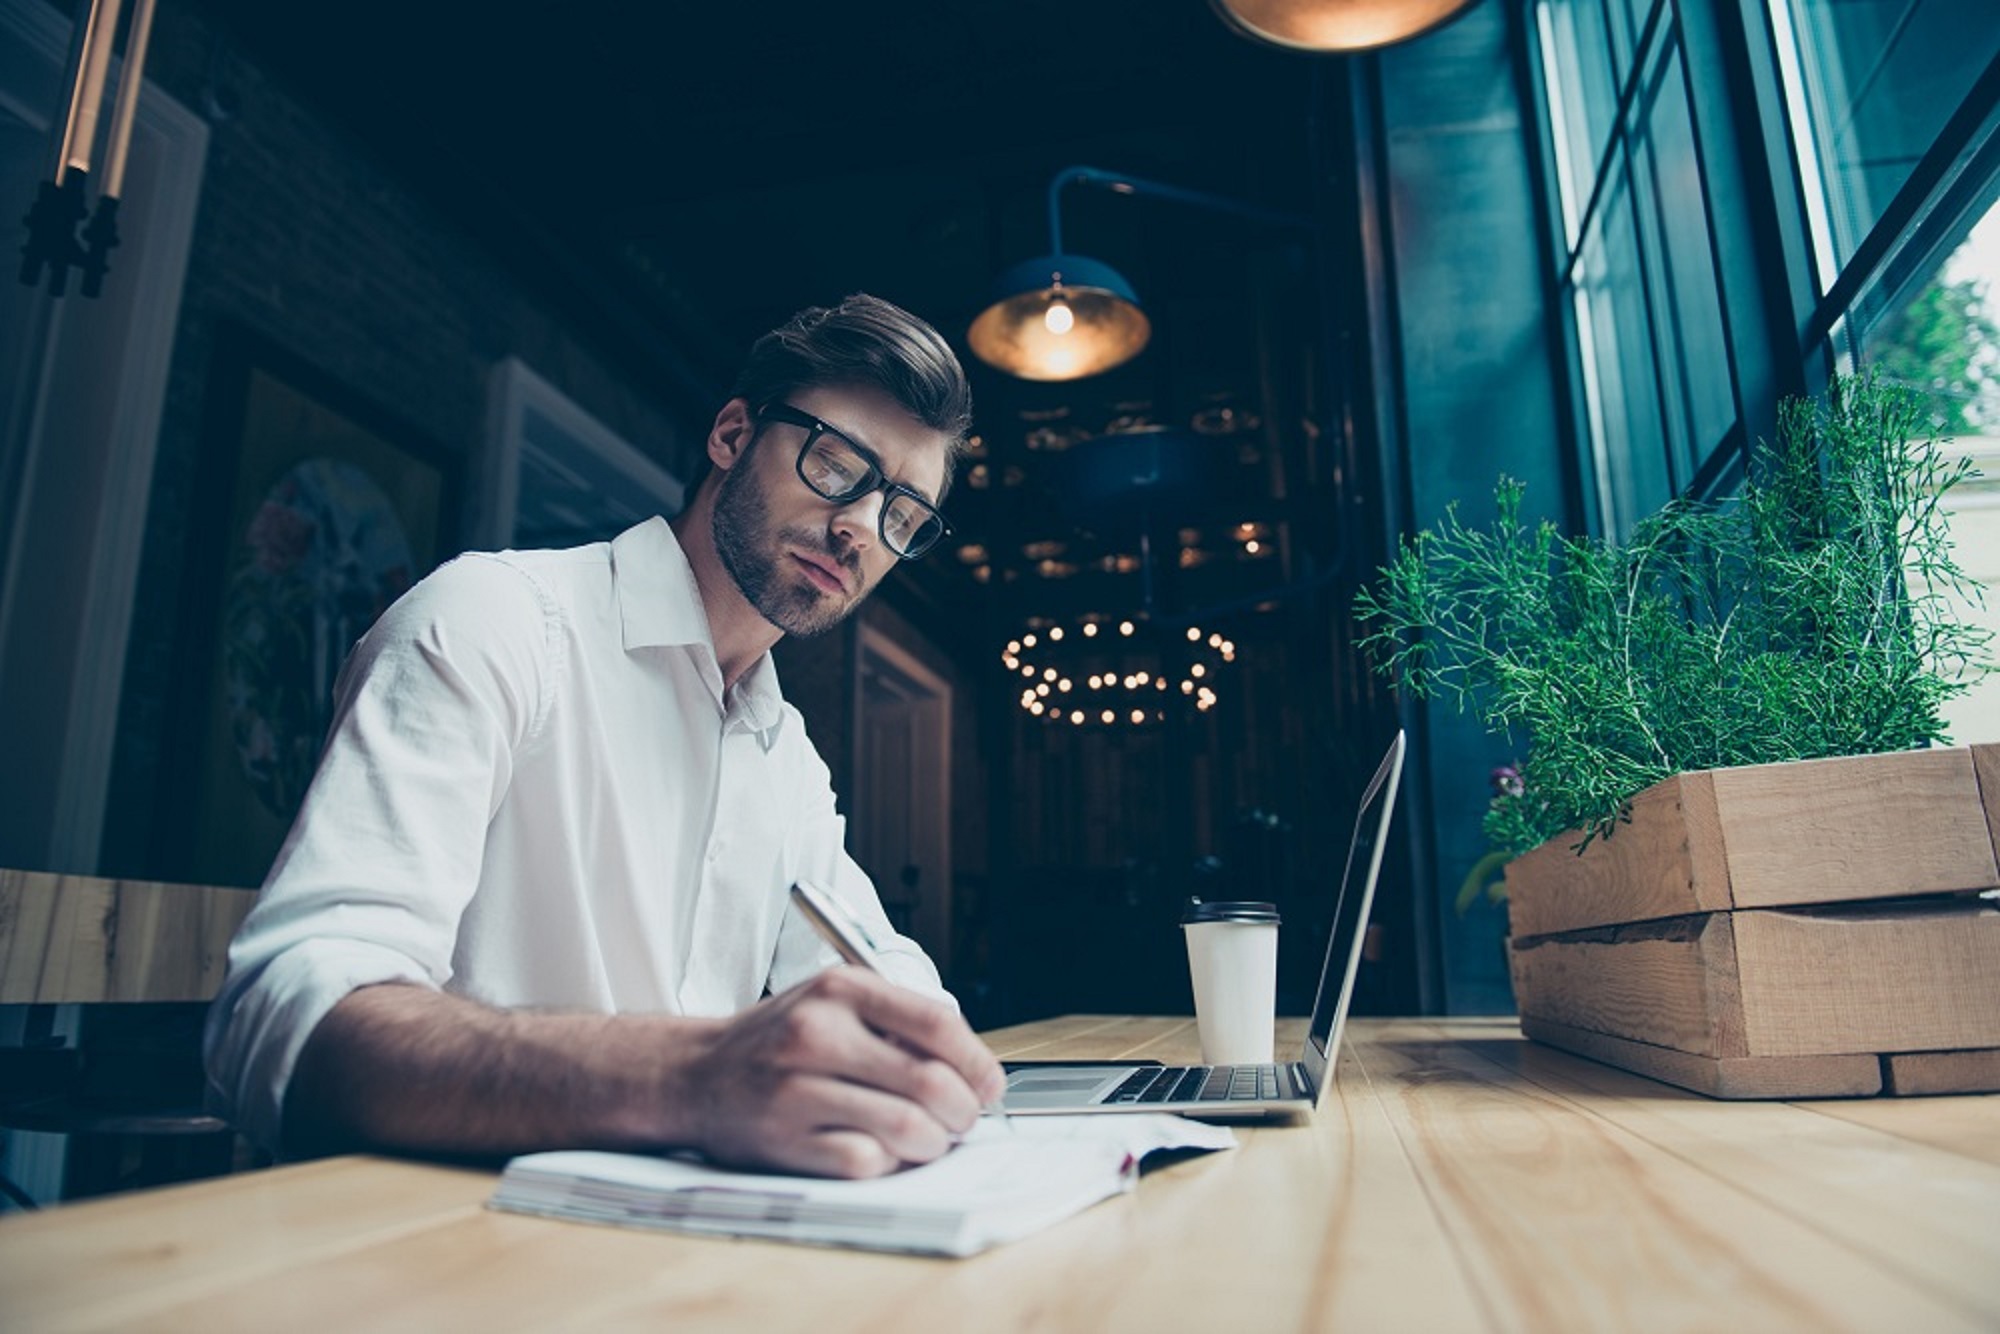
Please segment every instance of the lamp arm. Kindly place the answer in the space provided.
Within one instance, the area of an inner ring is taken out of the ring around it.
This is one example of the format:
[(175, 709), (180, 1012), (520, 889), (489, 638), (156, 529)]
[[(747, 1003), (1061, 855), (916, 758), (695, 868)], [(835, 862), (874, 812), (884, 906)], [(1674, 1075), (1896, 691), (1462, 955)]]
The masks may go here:
[(1052, 178), (1046, 191), (1052, 255), (1063, 254), (1059, 200), (1062, 189), (1072, 184), (1097, 186), (1115, 193), (1160, 198), (1285, 229), (1312, 230), (1315, 224), (1303, 215), (1272, 210), (1226, 197), (1087, 166), (1072, 166), (1058, 171)]

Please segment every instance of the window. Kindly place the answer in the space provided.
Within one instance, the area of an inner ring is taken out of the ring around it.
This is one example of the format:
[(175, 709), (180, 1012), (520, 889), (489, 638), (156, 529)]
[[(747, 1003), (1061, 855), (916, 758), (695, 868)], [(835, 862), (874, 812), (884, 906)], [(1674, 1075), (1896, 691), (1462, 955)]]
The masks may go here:
[(1770, 9), (1778, 60), (1783, 68), (1821, 292), (1827, 292), (1910, 180), (1974, 90), (2000, 44), (2000, 24), (1990, 0), (1771, 0)]
[(1569, 311), (1575, 337), (1577, 407), (1589, 453), (1585, 468), (1600, 530), (1617, 535), (1675, 495), (1691, 489), (1734, 430), (1739, 415), (1732, 357), (1722, 312), (1701, 150), (1690, 105), (1683, 40), (1674, 6), (1665, 0), (1540, 0), (1535, 9), (1541, 79), (1548, 107), (1547, 151), (1562, 234), (1558, 262), (1558, 308)]
[[(1985, 587), (1985, 605), (1963, 604), (1960, 614), (2000, 632), (2000, 212), (1994, 202), (2000, 186), (2000, 28), (1988, 0), (1767, 0), (1811, 248), (1815, 298), (1805, 353), (1840, 371), (1862, 367), (1921, 394), (1933, 420), (1984, 474), (1951, 493), (1951, 523), (1959, 567)], [(1959, 742), (2000, 740), (2000, 676), (1991, 676), (1946, 708), (1952, 738)]]
[[(1949, 493), (1949, 517), (1957, 565), (1983, 589), (1983, 600), (1956, 599), (1959, 618), (1988, 628), (2000, 650), (2000, 207), (1990, 207), (1968, 236), (1917, 289), (1914, 296), (1875, 322), (1861, 348), (1860, 364), (1921, 394), (1932, 420), (1955, 441), (1956, 451), (1969, 456), (1979, 473)], [(1945, 705), (1950, 738), (1959, 743), (2000, 741), (2000, 673), (1975, 681), (1968, 692)]]

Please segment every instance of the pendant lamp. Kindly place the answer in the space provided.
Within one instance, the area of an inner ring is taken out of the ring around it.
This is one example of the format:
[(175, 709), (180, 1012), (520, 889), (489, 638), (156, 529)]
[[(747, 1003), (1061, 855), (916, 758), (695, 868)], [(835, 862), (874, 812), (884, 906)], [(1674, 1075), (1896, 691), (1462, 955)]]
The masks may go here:
[(1267, 226), (1309, 230), (1309, 220), (1198, 191), (1089, 167), (1070, 167), (1056, 173), (1047, 187), (1050, 253), (1009, 267), (996, 279), (986, 308), (971, 322), (966, 339), (973, 352), (989, 365), (1019, 378), (1040, 381), (1071, 381), (1110, 370), (1136, 357), (1149, 342), (1152, 326), (1131, 283), (1108, 263), (1064, 251), (1060, 211), (1060, 191), (1070, 184), (1090, 184), (1116, 193), (1157, 198), (1246, 218)]
[(1367, 51), (1408, 40), (1439, 27), (1470, 7), (1476, 0), (1210, 0), (1213, 8), (1229, 27), (1252, 39), (1301, 51), (1331, 53)]

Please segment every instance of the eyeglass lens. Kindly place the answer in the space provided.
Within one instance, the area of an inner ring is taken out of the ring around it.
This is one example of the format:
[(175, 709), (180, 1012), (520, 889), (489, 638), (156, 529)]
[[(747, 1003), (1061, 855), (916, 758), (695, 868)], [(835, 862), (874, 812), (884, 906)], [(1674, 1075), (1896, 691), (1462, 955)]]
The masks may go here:
[[(839, 436), (812, 429), (798, 465), (801, 476), (823, 498), (839, 503), (849, 503), (881, 485), (882, 477), (875, 465)], [(942, 533), (943, 521), (931, 506), (904, 491), (890, 491), (882, 511), (880, 525), (882, 539), (900, 556), (913, 557), (922, 553)]]

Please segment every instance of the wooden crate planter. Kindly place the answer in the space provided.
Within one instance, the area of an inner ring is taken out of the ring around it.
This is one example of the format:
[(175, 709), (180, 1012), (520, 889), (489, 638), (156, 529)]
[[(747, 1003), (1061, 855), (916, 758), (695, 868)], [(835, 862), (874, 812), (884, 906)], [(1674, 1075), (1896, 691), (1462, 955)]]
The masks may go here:
[(1510, 965), (1524, 1033), (1537, 1040), (1724, 1099), (2000, 1090), (2000, 903), (1981, 895), (2000, 886), (2000, 746), (1980, 746), (1692, 772), (1662, 782), (1633, 799), (1630, 823), (1576, 855), (1577, 834), (1553, 841), (1514, 860), (1506, 871), (1511, 926)]

